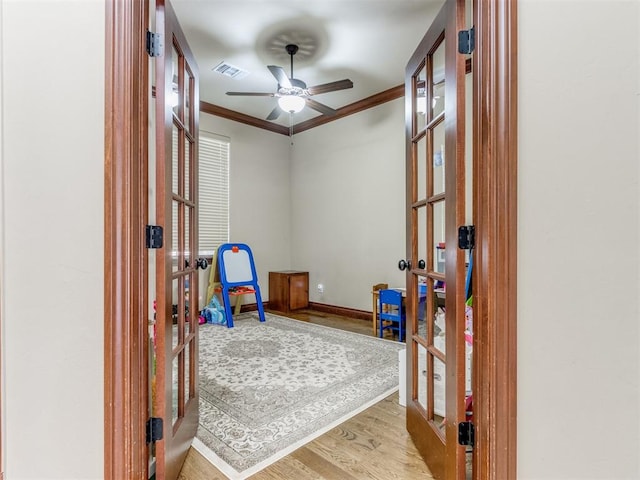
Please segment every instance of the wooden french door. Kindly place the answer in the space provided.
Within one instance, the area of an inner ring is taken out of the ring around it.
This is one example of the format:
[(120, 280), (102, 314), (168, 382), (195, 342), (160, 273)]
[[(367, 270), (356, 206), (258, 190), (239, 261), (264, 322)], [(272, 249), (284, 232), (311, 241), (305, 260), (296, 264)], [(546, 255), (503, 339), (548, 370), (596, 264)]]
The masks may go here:
[(167, 0), (156, 0), (156, 32), (161, 34), (162, 45), (155, 63), (156, 111), (156, 182), (155, 223), (164, 228), (163, 245), (156, 253), (155, 269), (156, 291), (155, 394), (153, 398), (154, 416), (163, 418), (163, 438), (155, 443), (156, 478), (160, 480), (172, 480), (177, 478), (198, 425), (198, 287), (196, 255), (198, 251), (197, 210), (197, 163), (199, 103), (197, 66), (170, 4)]
[(407, 430), (436, 478), (465, 479), (465, 447), (458, 444), (458, 424), (465, 420), (465, 350), (464, 331), (465, 323), (465, 251), (458, 248), (458, 227), (464, 225), (465, 167), (464, 123), (465, 119), (465, 56), (457, 53), (458, 32), (463, 29), (465, 0), (447, 0), (408, 63), (406, 71), (407, 231), (407, 388)]

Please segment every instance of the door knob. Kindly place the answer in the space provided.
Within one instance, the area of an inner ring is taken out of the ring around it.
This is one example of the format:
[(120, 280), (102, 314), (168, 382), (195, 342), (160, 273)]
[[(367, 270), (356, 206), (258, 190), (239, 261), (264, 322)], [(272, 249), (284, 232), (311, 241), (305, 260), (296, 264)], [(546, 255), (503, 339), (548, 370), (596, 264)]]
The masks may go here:
[(424, 260), (422, 259), (421, 258), (418, 262), (418, 268), (423, 270), (424, 268), (425, 270), (425, 265), (426, 265)]
[(398, 266), (399, 270), (404, 271), (405, 269), (409, 269), (411, 268), (411, 264), (410, 261), (406, 261), (402, 259), (398, 262)]
[(204, 258), (200, 258), (196, 260), (196, 269), (198, 268), (205, 269), (208, 267), (208, 263), (206, 259)]

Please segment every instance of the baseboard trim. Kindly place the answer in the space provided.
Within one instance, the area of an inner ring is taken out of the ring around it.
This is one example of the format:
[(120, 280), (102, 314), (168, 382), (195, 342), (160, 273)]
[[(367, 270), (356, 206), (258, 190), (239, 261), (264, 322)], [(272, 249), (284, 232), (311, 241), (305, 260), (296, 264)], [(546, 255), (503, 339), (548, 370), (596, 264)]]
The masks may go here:
[(314, 302), (309, 302), (309, 308), (320, 312), (338, 315), (356, 319), (367, 320), (372, 320), (372, 312), (365, 311), (351, 308), (332, 305), (325, 304)]
[[(361, 320), (371, 320), (372, 316), (372, 312), (350, 308), (313, 302), (309, 302), (308, 309), (330, 314), (338, 315)], [(241, 312), (257, 311), (257, 303), (251, 303), (241, 305)], [(269, 302), (263, 302), (264, 308), (269, 309)]]
[[(249, 304), (242, 304), (241, 307), (241, 313), (244, 312), (257, 311), (257, 303), (251, 303)], [(268, 309), (268, 302), (263, 302), (263, 307), (264, 309)]]

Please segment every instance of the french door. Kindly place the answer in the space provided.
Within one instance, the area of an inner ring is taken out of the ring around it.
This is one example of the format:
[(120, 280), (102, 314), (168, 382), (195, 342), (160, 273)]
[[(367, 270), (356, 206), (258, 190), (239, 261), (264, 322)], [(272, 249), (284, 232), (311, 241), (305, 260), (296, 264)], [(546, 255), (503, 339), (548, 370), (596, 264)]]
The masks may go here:
[(156, 478), (160, 480), (172, 480), (177, 478), (198, 425), (198, 287), (196, 255), (198, 251), (197, 210), (197, 162), (199, 103), (197, 66), (170, 3), (164, 0), (156, 0), (156, 32), (160, 33), (162, 46), (155, 61), (155, 121), (156, 125), (155, 200), (155, 224), (164, 228), (162, 247), (155, 251), (155, 297), (156, 301), (155, 344), (155, 392), (152, 396), (154, 416), (163, 418), (163, 438), (155, 443)]
[(458, 31), (463, 30), (465, 0), (447, 0), (407, 65), (405, 86), (406, 110), (407, 222), (407, 343), (407, 429), (434, 476), (439, 479), (465, 479), (465, 447), (458, 444), (458, 425), (465, 420), (465, 258), (465, 251), (458, 248), (458, 227), (465, 224), (465, 56), (458, 53)]

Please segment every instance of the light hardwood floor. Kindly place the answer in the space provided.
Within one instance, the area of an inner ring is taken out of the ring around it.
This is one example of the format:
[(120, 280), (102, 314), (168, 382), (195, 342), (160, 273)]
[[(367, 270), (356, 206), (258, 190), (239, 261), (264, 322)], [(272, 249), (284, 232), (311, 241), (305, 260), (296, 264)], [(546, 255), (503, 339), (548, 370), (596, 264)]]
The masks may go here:
[[(251, 480), (307, 480), (389, 480), (393, 479), (404, 480), (433, 478), (423, 460), (415, 448), (405, 428), (405, 410), (398, 402), (398, 394), (396, 393), (380, 402), (250, 477)], [(372, 336), (371, 322), (317, 312), (309, 310), (303, 310), (287, 315), (300, 320)], [(212, 465), (195, 450), (191, 448), (179, 478), (183, 480), (224, 480), (228, 478)]]

